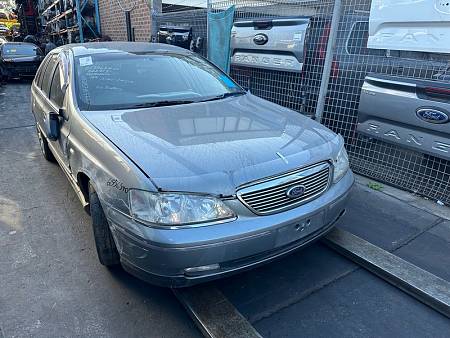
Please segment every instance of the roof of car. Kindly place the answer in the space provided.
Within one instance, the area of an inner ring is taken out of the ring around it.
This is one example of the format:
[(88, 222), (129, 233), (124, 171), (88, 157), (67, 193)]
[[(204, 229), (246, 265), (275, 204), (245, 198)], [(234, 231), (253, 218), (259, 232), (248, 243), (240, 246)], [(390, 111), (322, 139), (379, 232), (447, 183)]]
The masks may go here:
[(157, 52), (174, 52), (180, 54), (187, 54), (192, 52), (179, 47), (166, 44), (142, 42), (90, 42), (92, 43), (72, 44), (68, 44), (55, 49), (54, 52), (58, 52), (66, 50), (71, 50), (75, 56), (79, 56), (103, 53), (112, 53), (120, 51), (125, 52), (134, 53)]
[(36, 47), (38, 46), (32, 43), (24, 42), (17, 42), (9, 41), (5, 40), (7, 41), (3, 44), (14, 45), (30, 45)]

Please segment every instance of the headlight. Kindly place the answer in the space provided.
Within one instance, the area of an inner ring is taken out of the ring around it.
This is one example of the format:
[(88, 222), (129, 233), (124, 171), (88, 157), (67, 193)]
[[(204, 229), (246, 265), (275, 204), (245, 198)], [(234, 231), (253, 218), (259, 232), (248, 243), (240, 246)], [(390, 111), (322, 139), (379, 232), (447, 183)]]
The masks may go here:
[(333, 163), (334, 167), (334, 170), (333, 183), (337, 182), (345, 175), (349, 168), (349, 164), (348, 155), (346, 151), (344, 146), (342, 146), (342, 147)]
[(131, 211), (133, 218), (144, 222), (158, 225), (171, 226), (188, 225), (188, 224), (209, 222), (227, 219), (236, 217), (234, 212), (230, 209), (220, 200), (214, 197), (210, 196), (180, 193), (157, 193), (138, 190), (130, 190), (129, 194)]

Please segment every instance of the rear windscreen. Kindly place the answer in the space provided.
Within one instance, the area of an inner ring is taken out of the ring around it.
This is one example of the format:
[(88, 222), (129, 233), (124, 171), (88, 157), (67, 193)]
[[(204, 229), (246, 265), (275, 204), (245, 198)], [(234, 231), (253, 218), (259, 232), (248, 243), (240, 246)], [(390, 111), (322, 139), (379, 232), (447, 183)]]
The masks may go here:
[(11, 57), (18, 56), (33, 56), (40, 55), (42, 54), (40, 50), (37, 46), (29, 44), (22, 44), (24, 45), (18, 44), (4, 44), (2, 50), (2, 54), (5, 56)]

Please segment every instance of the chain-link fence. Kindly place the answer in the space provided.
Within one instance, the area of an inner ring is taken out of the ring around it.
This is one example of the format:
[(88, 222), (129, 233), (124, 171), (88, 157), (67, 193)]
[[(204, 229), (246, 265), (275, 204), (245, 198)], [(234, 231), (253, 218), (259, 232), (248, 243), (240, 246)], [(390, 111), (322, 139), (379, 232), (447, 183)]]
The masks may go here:
[[(353, 168), (356, 172), (445, 202), (450, 204), (450, 162), (443, 159), (413, 151), (372, 138), (364, 136), (356, 132), (359, 100), (364, 78), (369, 74), (380, 74), (402, 78), (429, 80), (437, 80), (436, 74), (445, 72), (449, 65), (450, 56), (419, 52), (393, 51), (367, 48), (367, 43), (369, 24), (370, 0), (354, 0), (344, 2), (342, 10), (336, 44), (336, 48), (333, 56), (338, 68), (337, 76), (331, 78), (324, 114), (323, 123), (335, 131), (343, 134), (346, 138)], [(395, 110), (390, 114), (397, 114)]]
[[(339, 14), (339, 22), (331, 62), (328, 90), (325, 91), (325, 103), (322, 122), (334, 131), (343, 135), (346, 141), (352, 167), (355, 172), (450, 204), (450, 161), (364, 135), (357, 131), (358, 121), (358, 110), (362, 86), (367, 75), (374, 74), (410, 79), (449, 81), (449, 76), (440, 77), (436, 74), (447, 74), (450, 64), (450, 55), (421, 52), (410, 52), (367, 48), (371, 0), (343, 0)], [(302, 72), (296, 72), (241, 66), (232, 66), (231, 76), (254, 94), (281, 105), (292, 109), (311, 117), (315, 116), (327, 52), (327, 46), (330, 34), (334, 4), (334, 0), (318, 0), (314, 1), (288, 0), (275, 1), (267, 0), (228, 0), (226, 1), (211, 1), (211, 10), (218, 12), (235, 5), (235, 22), (253, 19), (288, 17), (306, 17), (309, 21), (307, 33), (304, 38), (305, 42)], [(155, 18), (159, 24), (169, 24), (193, 27), (193, 36), (207, 37), (207, 9), (194, 10), (162, 14)], [(205, 55), (205, 46), (200, 52)]]

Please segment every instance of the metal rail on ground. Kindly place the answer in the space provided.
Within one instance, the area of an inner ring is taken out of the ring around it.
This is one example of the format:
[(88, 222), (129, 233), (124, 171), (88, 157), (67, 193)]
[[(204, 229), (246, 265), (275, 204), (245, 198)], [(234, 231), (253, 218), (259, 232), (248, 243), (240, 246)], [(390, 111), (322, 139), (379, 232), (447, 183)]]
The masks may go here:
[(431, 307), (450, 319), (450, 284), (449, 282), (426, 271), (408, 262), (397, 256), (374, 245), (346, 231), (337, 228), (325, 237), (324, 242), (330, 247), (339, 253), (345, 256), (371, 272), (412, 296), (421, 302)]
[[(450, 318), (450, 283), (406, 261), (401, 258), (362, 239), (346, 231), (336, 228), (323, 239), (324, 243), (340, 254), (348, 258), (364, 268), (449, 318)], [(251, 324), (227, 299), (218, 289), (210, 284), (206, 286), (198, 286), (182, 289), (173, 289), (174, 294), (186, 309), (205, 337), (216, 338), (239, 337), (256, 338), (261, 336)]]
[(191, 317), (195, 322), (205, 337), (216, 338), (232, 338), (236, 337), (257, 338), (262, 337), (256, 330), (228, 300), (217, 288), (210, 286), (197, 286), (195, 287), (180, 289), (173, 289), (173, 292), (186, 309)]

